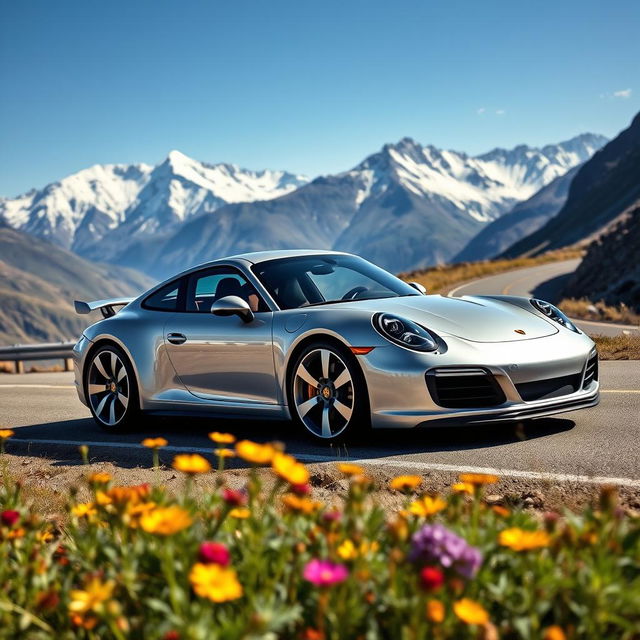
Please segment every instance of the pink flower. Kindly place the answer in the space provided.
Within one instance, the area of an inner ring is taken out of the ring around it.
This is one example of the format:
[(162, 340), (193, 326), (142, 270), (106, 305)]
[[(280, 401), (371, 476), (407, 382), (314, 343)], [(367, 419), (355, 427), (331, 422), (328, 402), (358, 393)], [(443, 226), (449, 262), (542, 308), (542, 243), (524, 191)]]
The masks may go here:
[(336, 509), (334, 509), (323, 513), (322, 517), (325, 522), (331, 523), (340, 522), (342, 515), (340, 511)]
[(235, 507), (239, 507), (245, 505), (247, 501), (247, 496), (244, 492), (232, 489), (226, 488), (222, 492), (222, 497), (224, 501), (229, 505)]
[(291, 490), (298, 495), (310, 495), (311, 491), (311, 488), (309, 484), (297, 484), (295, 485), (291, 485)]
[(320, 587), (330, 586), (343, 581), (348, 577), (348, 570), (344, 565), (336, 564), (318, 559), (313, 559), (304, 567), (303, 575), (306, 580)]
[(199, 561), (205, 564), (216, 564), (225, 567), (229, 565), (231, 560), (229, 550), (224, 544), (212, 542), (204, 542), (200, 545), (198, 553)]
[(18, 511), (12, 510), (4, 510), (0, 515), (0, 519), (3, 524), (8, 527), (12, 527), (20, 520), (20, 515)]

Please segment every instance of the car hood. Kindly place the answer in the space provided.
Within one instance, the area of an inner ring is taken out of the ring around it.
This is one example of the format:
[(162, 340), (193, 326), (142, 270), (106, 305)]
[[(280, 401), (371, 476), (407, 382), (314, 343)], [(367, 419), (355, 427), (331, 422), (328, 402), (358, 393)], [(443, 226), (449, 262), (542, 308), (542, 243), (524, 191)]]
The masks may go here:
[(558, 332), (558, 328), (543, 318), (523, 308), (498, 300), (480, 297), (467, 297), (459, 298), (436, 295), (426, 296), (407, 296), (392, 298), (356, 301), (335, 306), (341, 308), (354, 306), (374, 312), (390, 312), (414, 321), (437, 333), (453, 335), (468, 340), (478, 342), (495, 342), (518, 341), (549, 336)]

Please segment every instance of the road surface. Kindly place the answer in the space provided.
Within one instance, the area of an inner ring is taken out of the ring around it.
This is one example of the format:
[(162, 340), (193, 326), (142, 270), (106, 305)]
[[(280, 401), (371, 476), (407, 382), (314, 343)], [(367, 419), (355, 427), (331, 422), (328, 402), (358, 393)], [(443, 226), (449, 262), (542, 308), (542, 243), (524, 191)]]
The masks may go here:
[[(529, 297), (533, 296), (548, 300), (552, 302), (557, 302), (564, 284), (569, 276), (576, 268), (580, 260), (569, 260), (515, 270), (475, 280), (456, 287), (450, 291), (449, 295), (457, 296), (470, 295), (512, 295)], [(613, 336), (623, 334), (631, 334), (640, 335), (640, 327), (628, 325), (579, 320), (575, 320), (576, 325), (589, 335), (602, 335)]]
[(55, 461), (79, 461), (77, 446), (89, 442), (92, 456), (111, 461), (123, 467), (148, 466), (150, 453), (137, 445), (142, 438), (151, 435), (166, 436), (171, 446), (167, 455), (180, 451), (210, 452), (212, 445), (206, 434), (213, 430), (229, 430), (238, 436), (262, 440), (278, 439), (285, 442), (288, 450), (308, 462), (321, 462), (347, 457), (384, 469), (417, 473), (456, 471), (467, 469), (497, 469), (505, 476), (536, 479), (571, 480), (584, 475), (592, 482), (612, 482), (640, 490), (640, 363), (633, 361), (601, 362), (602, 398), (599, 407), (526, 423), (524, 427), (511, 424), (460, 428), (375, 432), (362, 444), (338, 451), (309, 441), (295, 432), (287, 422), (208, 420), (191, 418), (157, 419), (138, 432), (116, 435), (106, 434), (97, 427), (77, 398), (71, 373), (49, 373), (0, 376), (0, 425), (15, 429), (16, 434), (8, 446), (10, 452), (46, 456)]

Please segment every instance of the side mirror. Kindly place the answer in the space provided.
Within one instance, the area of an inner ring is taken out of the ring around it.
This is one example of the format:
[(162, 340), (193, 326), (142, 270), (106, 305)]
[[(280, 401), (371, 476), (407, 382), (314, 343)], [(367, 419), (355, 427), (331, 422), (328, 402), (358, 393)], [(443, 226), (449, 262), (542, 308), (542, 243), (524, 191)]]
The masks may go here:
[(408, 283), (411, 286), (421, 293), (422, 295), (426, 295), (428, 294), (427, 290), (423, 285), (418, 282), (413, 281)]
[(224, 316), (237, 315), (246, 323), (253, 321), (254, 315), (248, 303), (243, 299), (237, 296), (230, 295), (221, 298), (214, 302), (211, 307), (211, 314), (219, 316)]

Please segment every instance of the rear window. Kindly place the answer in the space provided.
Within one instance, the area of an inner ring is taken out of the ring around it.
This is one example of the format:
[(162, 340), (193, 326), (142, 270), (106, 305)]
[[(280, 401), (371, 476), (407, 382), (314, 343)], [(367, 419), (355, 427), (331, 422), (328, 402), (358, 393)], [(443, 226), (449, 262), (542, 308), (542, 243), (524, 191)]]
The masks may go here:
[(142, 306), (147, 309), (162, 311), (177, 311), (178, 307), (178, 302), (180, 287), (180, 281), (176, 281), (164, 286), (145, 299)]

